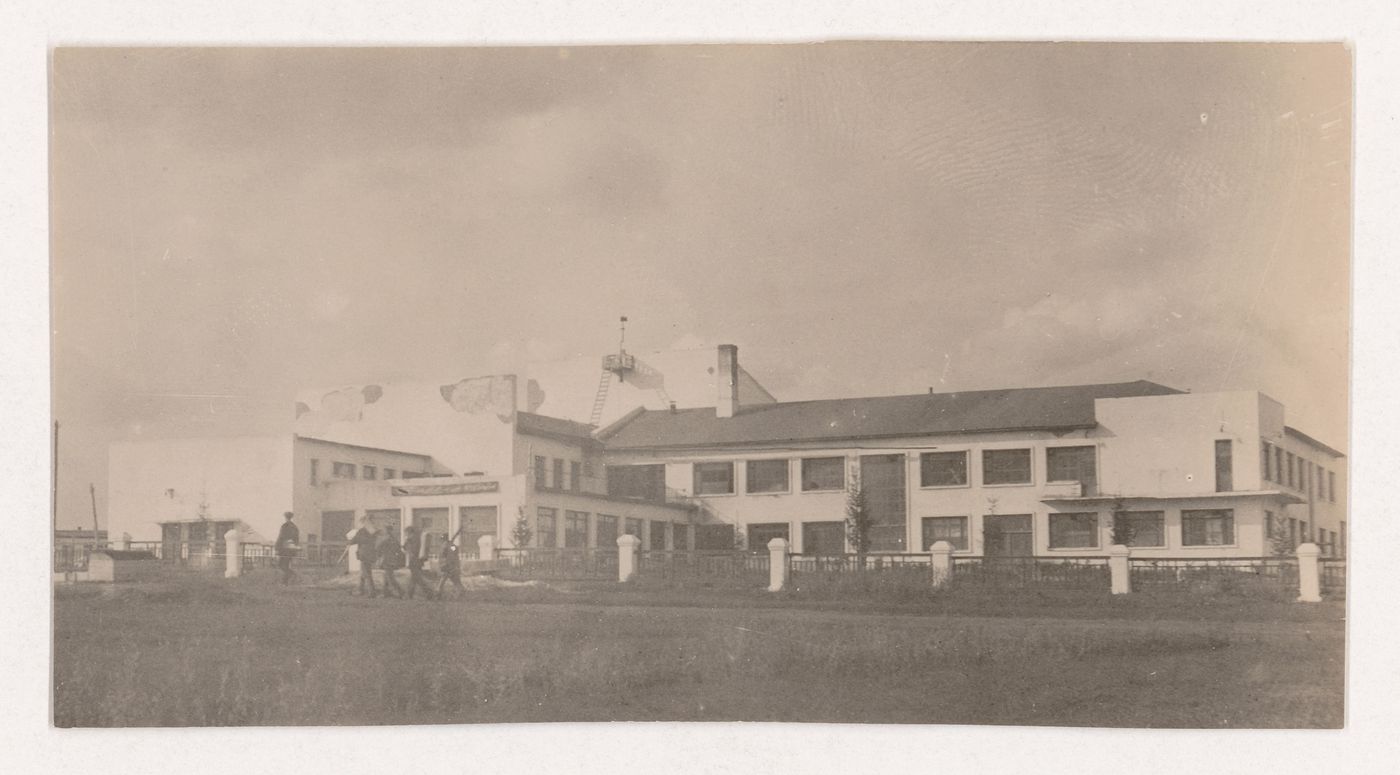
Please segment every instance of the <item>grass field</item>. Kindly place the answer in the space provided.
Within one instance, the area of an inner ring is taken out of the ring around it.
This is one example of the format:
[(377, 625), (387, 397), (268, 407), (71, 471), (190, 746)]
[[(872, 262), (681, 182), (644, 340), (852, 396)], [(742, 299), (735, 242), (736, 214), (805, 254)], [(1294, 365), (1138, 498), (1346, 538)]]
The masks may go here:
[(55, 604), (54, 713), (58, 726), (422, 724), (431, 723), (636, 720), (789, 721), (1187, 727), (1339, 727), (1343, 720), (1343, 606), (1334, 602), (1310, 606), (1240, 595), (1148, 593), (1117, 598), (1097, 593), (933, 592), (882, 597), (841, 594), (579, 583), (480, 591), (459, 602), (368, 600), (316, 586), (281, 588), (262, 572), (231, 582), (192, 573), (104, 592), (99, 586), (58, 587)]

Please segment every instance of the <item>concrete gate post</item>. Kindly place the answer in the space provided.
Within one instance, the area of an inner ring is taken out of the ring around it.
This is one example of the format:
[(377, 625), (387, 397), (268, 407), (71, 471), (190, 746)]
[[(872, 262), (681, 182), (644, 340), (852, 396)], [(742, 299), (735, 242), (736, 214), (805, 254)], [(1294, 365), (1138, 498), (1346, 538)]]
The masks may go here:
[(773, 538), (768, 544), (770, 568), (770, 583), (767, 591), (774, 592), (781, 591), (786, 588), (789, 577), (788, 552), (788, 540), (781, 538)]
[(635, 577), (637, 569), (637, 553), (641, 540), (630, 534), (624, 534), (616, 539), (618, 550), (618, 582), (626, 582)]
[(132, 539), (131, 534), (123, 532), (121, 536), (119, 548), (124, 551), (130, 550)]
[(1299, 580), (1299, 602), (1321, 602), (1319, 564), (1318, 559), (1321, 549), (1315, 544), (1310, 542), (1299, 545), (1296, 550), (1298, 562)]
[(1107, 551), (1111, 582), (1111, 593), (1116, 595), (1121, 594), (1127, 594), (1131, 592), (1130, 572), (1130, 550), (1127, 546), (1116, 544), (1109, 547)]
[(227, 531), (224, 535), (226, 558), (225, 578), (236, 578), (240, 576), (242, 571), (241, 537), (236, 527)]
[(931, 583), (933, 587), (938, 588), (949, 585), (952, 580), (952, 559), (953, 547), (949, 541), (939, 540), (929, 547), (931, 566)]

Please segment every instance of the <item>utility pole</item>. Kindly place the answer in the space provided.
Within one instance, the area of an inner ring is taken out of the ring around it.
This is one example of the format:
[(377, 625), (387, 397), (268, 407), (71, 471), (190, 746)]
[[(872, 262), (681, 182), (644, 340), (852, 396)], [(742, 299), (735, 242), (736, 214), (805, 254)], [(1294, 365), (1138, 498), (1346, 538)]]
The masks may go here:
[(99, 543), (97, 510), (95, 500), (95, 484), (90, 483), (90, 493), (92, 509), (93, 527), (93, 543), (95, 549)]

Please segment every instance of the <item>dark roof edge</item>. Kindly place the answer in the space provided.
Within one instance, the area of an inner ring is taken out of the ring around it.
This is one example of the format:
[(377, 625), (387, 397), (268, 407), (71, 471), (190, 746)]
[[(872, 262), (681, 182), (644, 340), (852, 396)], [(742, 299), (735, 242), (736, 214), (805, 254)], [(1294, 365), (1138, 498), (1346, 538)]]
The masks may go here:
[(1062, 432), (1093, 429), (1099, 426), (1097, 422), (1047, 426), (1023, 426), (1003, 428), (930, 432), (907, 432), (895, 434), (876, 434), (827, 437), (791, 438), (756, 441), (739, 441), (672, 444), (644, 446), (608, 447), (608, 451), (704, 449), (813, 442), (833, 442), (909, 438), (950, 435), (974, 435), (1019, 432)]
[(349, 448), (419, 457), (432, 462), (436, 462), (430, 454), (414, 452), (347, 443), (296, 434), (292, 434), (294, 440), (303, 440)]
[(1285, 425), (1284, 429), (1286, 435), (1290, 435), (1314, 446), (1338, 458), (1345, 458), (1346, 454), (1290, 426)]
[(637, 406), (610, 424), (595, 431), (593, 435), (598, 441), (604, 441), (622, 430), (628, 424), (640, 416), (648, 411), (645, 406)]

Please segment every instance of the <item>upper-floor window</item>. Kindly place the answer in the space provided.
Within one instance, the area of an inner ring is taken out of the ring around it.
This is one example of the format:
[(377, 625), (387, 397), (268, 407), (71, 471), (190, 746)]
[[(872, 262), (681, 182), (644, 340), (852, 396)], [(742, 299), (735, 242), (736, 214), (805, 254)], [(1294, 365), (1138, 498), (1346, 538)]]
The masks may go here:
[(1273, 473), (1273, 446), (1268, 442), (1263, 440), (1262, 444), (1261, 467), (1261, 477), (1264, 482), (1273, 481), (1274, 477)]
[(1079, 481), (1082, 486), (1082, 496), (1096, 495), (1096, 449), (1092, 445), (1067, 447), (1052, 447), (1046, 449), (1047, 473), (1047, 481), (1053, 482), (1070, 481)]
[(310, 459), (309, 483), (313, 486), (319, 485), (319, 459)]
[(1287, 466), (1286, 464), (1286, 485), (1291, 488), (1295, 487), (1295, 465), (1296, 459), (1294, 453), (1288, 452), (1286, 455)]
[(556, 458), (552, 460), (552, 475), (549, 484), (550, 487), (556, 489), (563, 489), (564, 485), (564, 460)]
[(533, 456), (533, 470), (535, 487), (540, 490), (548, 488), (548, 472), (547, 461), (544, 456)]
[(581, 490), (581, 482), (582, 464), (578, 461), (570, 461), (570, 470), (569, 489), (576, 491)]
[(845, 490), (845, 457), (823, 457), (821, 458), (804, 458), (801, 462), (802, 490), (805, 492), (818, 491)]
[(1329, 502), (1336, 503), (1336, 488), (1335, 473), (1329, 470), (1327, 475), (1328, 479), (1328, 498)]
[(787, 459), (779, 460), (755, 460), (747, 461), (746, 468), (746, 493), (783, 493), (789, 491), (789, 475), (790, 465)]
[(370, 465), (363, 465), (361, 468), (361, 478), (367, 480), (373, 480), (377, 479), (378, 470), (376, 466)]
[(397, 478), (397, 473), (395, 469), (387, 467), (383, 469), (383, 479), (393, 479)]
[(968, 485), (968, 453), (964, 451), (952, 451), (948, 452), (931, 452), (920, 454), (920, 474), (922, 487), (959, 486)]
[(1004, 449), (1002, 450), (984, 450), (982, 454), (983, 483), (988, 485), (1007, 484), (1030, 484), (1032, 479), (1031, 449)]
[(717, 462), (695, 463), (693, 468), (694, 490), (696, 495), (734, 494), (734, 477), (733, 462)]
[(352, 463), (340, 462), (333, 462), (332, 471), (333, 478), (352, 479), (356, 478), (356, 465)]
[(1215, 441), (1215, 491), (1220, 492), (1228, 492), (1233, 490), (1233, 450), (1232, 441), (1228, 439)]

